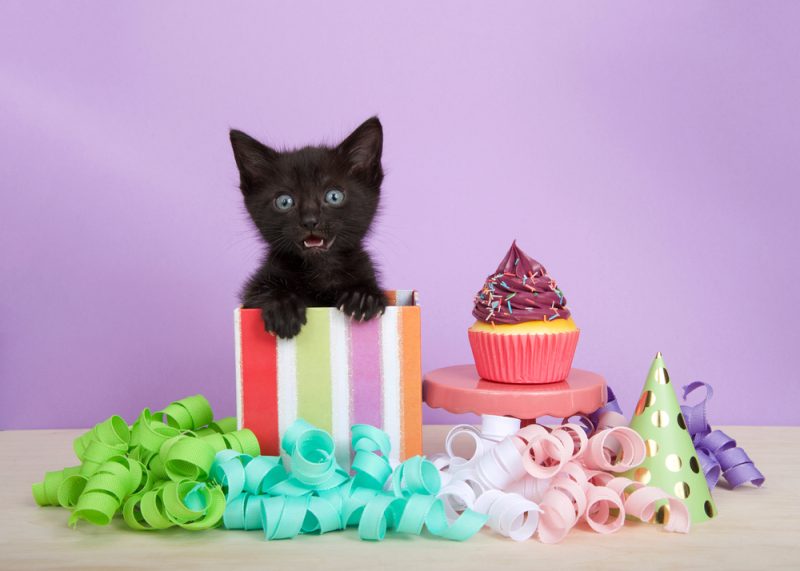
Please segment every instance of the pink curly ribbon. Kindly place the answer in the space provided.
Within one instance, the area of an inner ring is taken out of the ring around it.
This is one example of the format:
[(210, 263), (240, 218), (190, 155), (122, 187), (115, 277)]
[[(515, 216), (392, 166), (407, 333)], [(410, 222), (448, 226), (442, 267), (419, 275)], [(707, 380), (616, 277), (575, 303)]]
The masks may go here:
[(555, 476), (561, 469), (566, 462), (573, 458), (574, 451), (571, 438), (568, 446), (565, 442), (552, 434), (544, 426), (533, 424), (525, 427), (517, 432), (515, 442), (519, 451), (522, 455), (522, 462), (526, 472), (536, 478), (549, 478)]
[(555, 543), (561, 541), (576, 524), (585, 512), (587, 507), (587, 501), (586, 490), (577, 482), (565, 474), (555, 478), (542, 500), (541, 505), (543, 512), (539, 528), (539, 539), (545, 543)]
[[(687, 533), (690, 528), (690, 520), (687, 507), (683, 502), (658, 488), (647, 486), (641, 483), (622, 477), (618, 477), (611, 480), (606, 484), (607, 488), (618, 494), (624, 501), (625, 512), (644, 521), (649, 521), (654, 515), (656, 508), (656, 504), (662, 500), (668, 500), (670, 515), (664, 527), (665, 531)], [(626, 490), (634, 490), (630, 493), (626, 493)]]
[(626, 514), (650, 522), (655, 510), (656, 503), (667, 500), (671, 514), (665, 525), (665, 531), (687, 533), (690, 527), (690, 520), (686, 504), (657, 488), (646, 486), (623, 477), (614, 477), (604, 472), (586, 471), (584, 467), (573, 462), (571, 470), (562, 472), (556, 478), (540, 504), (543, 511), (539, 528), (539, 539), (546, 544), (560, 542), (582, 518), (591, 529), (599, 533), (614, 533), (624, 525)]
[[(623, 502), (621, 497), (610, 489), (606, 487), (590, 486), (587, 493), (587, 506), (584, 514), (584, 518), (588, 525), (595, 531), (599, 533), (611, 533), (615, 532), (623, 526), (625, 519), (625, 511)], [(611, 518), (612, 510), (616, 510), (618, 515), (614, 518)]]
[[(539, 541), (553, 544), (564, 539), (571, 529), (582, 522), (597, 533), (613, 533), (623, 526), (627, 515), (648, 521), (652, 518), (657, 503), (667, 501), (671, 514), (665, 526), (666, 531), (688, 532), (690, 519), (684, 503), (660, 490), (613, 475), (639, 465), (645, 457), (645, 446), (640, 436), (628, 427), (616, 425), (616, 411), (598, 418), (598, 425), (614, 425), (600, 430), (588, 437), (582, 426), (567, 423), (553, 429), (534, 424), (522, 427), (488, 415), (483, 416), (484, 426), (490, 426), (489, 436), (472, 426), (460, 425), (451, 430), (446, 439), (447, 454), (433, 459), (434, 465), (441, 471), (443, 486), (438, 496), (443, 500), (448, 517), (453, 518), (468, 508), (488, 515), (487, 525), (496, 532), (518, 541), (528, 539), (538, 532)], [(468, 459), (455, 456), (453, 442), (463, 438), (471, 440), (475, 449)]]
[(610, 471), (619, 473), (624, 472), (639, 465), (644, 460), (646, 451), (642, 438), (633, 430), (624, 426), (617, 426), (597, 432), (590, 440), (587, 453), (582, 460), (583, 464), (589, 469)]
[(764, 483), (765, 478), (742, 448), (737, 447), (736, 441), (722, 431), (712, 429), (706, 420), (706, 405), (713, 395), (713, 390), (710, 384), (696, 381), (683, 386), (683, 398), (685, 402), (689, 395), (701, 387), (706, 389), (705, 397), (698, 404), (681, 406), (681, 410), (698, 455), (699, 460), (709, 487), (713, 490), (722, 475), (733, 489), (748, 482), (758, 487)]

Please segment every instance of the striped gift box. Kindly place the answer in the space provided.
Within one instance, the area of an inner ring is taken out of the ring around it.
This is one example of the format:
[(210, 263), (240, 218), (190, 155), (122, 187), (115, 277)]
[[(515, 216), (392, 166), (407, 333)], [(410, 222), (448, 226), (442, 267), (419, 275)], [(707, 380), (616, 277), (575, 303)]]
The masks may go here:
[(260, 441), (263, 455), (279, 455), (279, 437), (294, 420), (301, 418), (331, 433), (335, 441), (337, 460), (344, 466), (350, 466), (350, 425), (358, 422), (381, 427), (391, 438), (392, 459), (400, 461), (421, 453), (421, 396), (420, 311), (416, 291), (399, 290), (386, 292), (390, 303), (382, 317), (366, 322), (354, 322), (334, 308), (319, 307), (307, 309), (307, 322), (298, 336), (290, 340), (279, 339), (265, 331), (260, 309), (235, 309), (237, 385), (237, 411), (239, 426), (251, 429)]

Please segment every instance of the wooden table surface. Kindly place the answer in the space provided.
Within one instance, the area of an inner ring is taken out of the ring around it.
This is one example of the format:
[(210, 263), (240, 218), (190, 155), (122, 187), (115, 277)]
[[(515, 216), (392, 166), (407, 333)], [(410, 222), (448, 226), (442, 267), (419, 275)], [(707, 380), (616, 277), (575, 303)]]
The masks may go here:
[[(261, 532), (213, 530), (197, 533), (176, 529), (153, 533), (128, 531), (119, 520), (102, 529), (85, 523), (74, 530), (67, 527), (68, 512), (61, 508), (39, 508), (31, 498), (31, 484), (40, 480), (45, 471), (76, 464), (70, 443), (80, 430), (0, 431), (0, 456), (2, 460), (0, 494), (0, 569), (160, 569), (164, 570), (220, 568), (230, 571), (242, 569), (280, 570), (399, 569), (418, 571), (424, 569), (492, 570), (497, 569), (611, 569), (618, 571), (635, 568), (683, 570), (703, 568), (730, 571), (736, 569), (800, 569), (800, 459), (798, 455), (800, 428), (760, 427), (722, 427), (748, 451), (768, 480), (762, 489), (747, 487), (732, 492), (719, 486), (713, 493), (720, 515), (714, 520), (695, 526), (688, 535), (664, 533), (659, 526), (629, 522), (618, 532), (609, 536), (575, 528), (560, 545), (544, 545), (535, 540), (517, 543), (485, 529), (467, 542), (457, 543), (433, 538), (390, 535), (382, 543), (360, 542), (354, 529), (320, 536), (301, 536), (293, 540), (266, 542)], [(425, 453), (439, 452), (448, 426), (425, 426)]]

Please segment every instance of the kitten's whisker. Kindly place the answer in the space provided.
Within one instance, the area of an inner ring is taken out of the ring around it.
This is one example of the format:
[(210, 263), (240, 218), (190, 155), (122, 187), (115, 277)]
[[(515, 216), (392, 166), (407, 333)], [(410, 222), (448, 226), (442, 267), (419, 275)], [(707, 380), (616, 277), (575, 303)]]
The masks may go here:
[[(267, 243), (266, 251), (262, 251), (262, 265), (247, 283), (242, 297), (245, 305), (263, 308), (279, 299), (281, 310), (264, 312), (265, 326), (283, 338), (295, 336), (299, 328), (297, 317), (305, 306), (335, 300), (342, 312), (346, 309), (349, 319), (363, 322), (375, 313), (375, 296), (381, 296), (376, 267), (364, 245), (365, 237), (370, 235), (369, 228), (380, 209), (378, 197), (384, 174), (380, 160), (383, 141), (382, 127), (378, 119), (374, 117), (365, 122), (337, 146), (308, 146), (293, 151), (270, 148), (238, 130), (231, 130), (230, 138), (239, 171), (240, 187), (245, 199), (245, 209), (255, 226), (242, 233), (229, 248), (240, 247), (241, 242), (258, 243), (260, 238)], [(341, 180), (342, 188), (320, 188), (319, 179)], [(391, 234), (388, 238), (393, 250), (399, 241)], [(379, 235), (375, 241), (380, 244), (387, 240), (386, 235)]]

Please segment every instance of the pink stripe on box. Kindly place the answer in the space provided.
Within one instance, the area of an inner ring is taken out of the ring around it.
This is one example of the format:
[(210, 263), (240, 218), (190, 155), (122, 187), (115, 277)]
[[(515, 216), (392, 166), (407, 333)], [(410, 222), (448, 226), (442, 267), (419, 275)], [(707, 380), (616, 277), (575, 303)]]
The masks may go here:
[(382, 389), (380, 359), (380, 327), (378, 318), (363, 323), (351, 322), (350, 331), (351, 407), (351, 423), (368, 424), (381, 428), (382, 424)]

